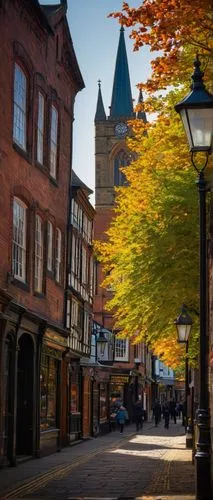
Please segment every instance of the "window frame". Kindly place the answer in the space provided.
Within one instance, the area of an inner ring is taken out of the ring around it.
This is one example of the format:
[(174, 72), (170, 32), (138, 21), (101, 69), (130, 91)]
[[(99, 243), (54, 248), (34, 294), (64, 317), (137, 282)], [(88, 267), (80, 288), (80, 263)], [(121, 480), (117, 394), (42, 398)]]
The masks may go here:
[[(28, 107), (29, 85), (29, 77), (27, 72), (21, 63), (15, 60), (14, 62), (13, 85), (13, 120), (12, 135), (13, 141), (22, 151), (26, 153), (28, 146), (27, 142), (28, 134)], [(24, 104), (23, 108), (18, 101), (18, 97), (16, 101), (16, 72), (19, 68), (20, 73), (24, 76), (25, 86), (24, 93), (25, 91)], [(16, 108), (24, 115), (23, 137), (23, 142), (20, 141), (17, 136), (15, 131), (17, 127), (16, 126), (15, 122), (17, 114), (16, 112)]]
[[(53, 224), (49, 219), (47, 222), (47, 255), (46, 268), (49, 273), (53, 273), (54, 269), (54, 229)], [(51, 231), (48, 230), (51, 228)], [(51, 263), (50, 267), (49, 264), (49, 263)]]
[[(26, 284), (27, 282), (27, 208), (28, 208), (26, 204), (19, 198), (15, 196), (13, 199), (13, 228), (12, 249), (12, 274), (14, 278), (21, 282)], [(24, 217), (23, 222), (23, 226), (24, 230), (22, 231), (23, 235), (23, 246), (19, 245), (19, 243), (14, 241), (14, 205), (15, 203), (20, 207), (23, 209)], [(20, 274), (16, 274), (14, 271), (14, 247), (15, 243), (19, 249), (20, 247), (23, 253), (22, 267), (24, 271), (23, 276), (22, 278)]]
[[(57, 227), (55, 233), (55, 279), (57, 283), (61, 283), (62, 267), (62, 233), (61, 229)], [(58, 237), (59, 235), (59, 239)]]
[[(49, 146), (49, 169), (50, 177), (55, 180), (57, 180), (58, 166), (58, 161), (59, 141), (59, 114), (58, 107), (53, 103), (51, 103), (50, 108), (50, 125)], [(56, 137), (52, 138), (53, 126), (53, 110), (56, 112), (57, 120), (56, 125), (55, 136)], [(55, 159), (54, 164), (52, 169), (52, 153), (54, 153), (54, 157)], [(55, 147), (55, 151), (53, 151), (53, 144)]]
[[(44, 270), (44, 237), (43, 222), (41, 217), (38, 213), (35, 216), (35, 230), (34, 251), (34, 289), (35, 293), (42, 294), (43, 292)], [(37, 231), (38, 233), (37, 224), (39, 221), (40, 229), (39, 227), (39, 232), (41, 236), (40, 241), (36, 240)], [(36, 250), (38, 244), (42, 252), (39, 254)], [(39, 265), (37, 266), (36, 264), (36, 258), (40, 264), (40, 272), (39, 270)], [(37, 268), (38, 266), (38, 277), (36, 274), (36, 266)], [(38, 284), (36, 287), (36, 280), (38, 280)], [(40, 282), (40, 287), (39, 285)]]
[[(40, 165), (44, 165), (45, 161), (45, 103), (45, 97), (44, 93), (40, 90), (38, 90), (37, 105), (37, 113), (36, 142), (36, 160)], [(42, 118), (41, 116), (42, 121), (42, 125), (41, 127), (39, 126), (40, 110), (40, 99), (41, 97), (43, 101)], [(39, 133), (42, 138), (42, 158), (39, 158), (39, 149), (38, 151), (39, 145)]]
[[(115, 353), (114, 360), (118, 362), (120, 361), (123, 362), (128, 362), (129, 360), (129, 341), (128, 339), (124, 339), (118, 338), (115, 337)], [(119, 348), (121, 353), (122, 353), (122, 350), (124, 354), (124, 347), (120, 346), (116, 346), (116, 343), (120, 343), (124, 345), (125, 342), (125, 354), (121, 355), (118, 355), (117, 353)]]

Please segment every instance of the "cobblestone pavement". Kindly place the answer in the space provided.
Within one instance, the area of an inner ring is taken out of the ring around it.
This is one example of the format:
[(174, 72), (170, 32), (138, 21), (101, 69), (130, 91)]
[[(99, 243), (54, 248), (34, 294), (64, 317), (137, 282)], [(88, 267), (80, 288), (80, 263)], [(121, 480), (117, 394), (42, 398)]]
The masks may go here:
[(194, 487), (195, 483), (194, 468), (191, 462), (191, 450), (185, 449), (185, 437), (183, 428), (179, 420), (176, 425), (172, 422), (169, 429), (164, 429), (162, 421), (156, 429), (150, 422), (145, 424), (143, 430), (136, 434), (134, 426), (127, 426), (123, 435), (116, 431), (101, 437), (83, 442), (78, 445), (66, 448), (59, 453), (37, 460), (31, 460), (21, 464), (15, 469), (8, 468), (0, 472), (0, 498), (4, 500), (18, 498), (38, 500), (42, 499), (79, 500), (134, 500), (195, 500)]

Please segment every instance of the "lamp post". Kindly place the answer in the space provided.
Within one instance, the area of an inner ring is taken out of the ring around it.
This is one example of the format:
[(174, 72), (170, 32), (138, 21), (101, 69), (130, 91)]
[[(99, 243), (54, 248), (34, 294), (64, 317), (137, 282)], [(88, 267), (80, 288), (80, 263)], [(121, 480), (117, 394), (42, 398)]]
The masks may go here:
[[(206, 217), (206, 184), (204, 173), (212, 147), (213, 109), (213, 97), (205, 88), (203, 81), (203, 74), (200, 69), (200, 63), (198, 55), (194, 63), (195, 69), (192, 78), (193, 82), (191, 88), (191, 92), (179, 103), (175, 106), (175, 110), (180, 114), (192, 154), (191, 158), (192, 163), (198, 174), (198, 178), (197, 182), (199, 195), (200, 229), (200, 335), (199, 342), (200, 346), (199, 367), (199, 408), (197, 412), (198, 437), (197, 450), (195, 455), (196, 463), (196, 500), (211, 500), (211, 448), (210, 425), (209, 400), (208, 387), (208, 343), (207, 320), (207, 270)], [(206, 152), (206, 159), (203, 166), (200, 169), (196, 162), (196, 152)]]
[(183, 421), (184, 426), (185, 424), (186, 436), (186, 448), (190, 448), (192, 443), (191, 429), (189, 429), (188, 422), (188, 409), (187, 400), (189, 393), (189, 385), (188, 362), (188, 344), (191, 330), (193, 322), (191, 318), (187, 312), (187, 308), (184, 304), (182, 307), (181, 313), (176, 320), (175, 323), (177, 330), (178, 342), (186, 344), (186, 349), (185, 372), (185, 404), (184, 402), (185, 410), (185, 422)]

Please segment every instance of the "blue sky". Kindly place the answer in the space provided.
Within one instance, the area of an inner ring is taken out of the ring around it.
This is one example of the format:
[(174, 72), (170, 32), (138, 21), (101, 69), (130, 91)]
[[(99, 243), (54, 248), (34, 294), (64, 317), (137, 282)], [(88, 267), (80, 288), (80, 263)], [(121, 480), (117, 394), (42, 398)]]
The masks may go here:
[[(110, 106), (116, 56), (118, 44), (120, 27), (117, 20), (107, 17), (111, 11), (121, 10), (122, 0), (68, 0), (68, 10), (67, 15), (74, 47), (76, 55), (86, 88), (77, 94), (74, 111), (75, 117), (73, 133), (73, 168), (79, 177), (93, 190), (95, 185), (95, 175), (94, 138), (95, 134), (94, 125), (94, 119), (97, 100), (98, 87), (97, 80), (101, 79), (102, 93), (106, 113), (108, 116), (108, 107)], [(138, 99), (137, 82), (145, 81), (150, 72), (150, 62), (152, 58), (147, 47), (142, 48), (139, 52), (133, 52), (133, 44), (129, 37), (129, 32), (125, 28), (125, 36), (133, 99)], [(47, 4), (59, 3), (59, 0), (40, 0), (40, 3)], [(130, 0), (130, 5), (138, 6), (142, 1), (136, 0)], [(93, 195), (90, 202), (95, 203)]]

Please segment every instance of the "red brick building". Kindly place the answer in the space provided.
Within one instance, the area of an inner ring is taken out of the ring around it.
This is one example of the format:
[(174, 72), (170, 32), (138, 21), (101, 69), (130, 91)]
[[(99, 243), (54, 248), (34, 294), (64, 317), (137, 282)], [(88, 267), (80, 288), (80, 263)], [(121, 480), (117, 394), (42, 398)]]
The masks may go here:
[(41, 6), (37, 0), (1, 0), (0, 5), (0, 42), (1, 62), (0, 85), (1, 104), (0, 113), (0, 328), (0, 459), (2, 464), (7, 463), (14, 465), (20, 456), (38, 456), (60, 448), (62, 436), (67, 434), (66, 389), (67, 372), (63, 367), (63, 360), (67, 345), (67, 332), (64, 326), (64, 299), (66, 268), (66, 233), (68, 217), (69, 187), (71, 176), (73, 108), (76, 94), (84, 85), (74, 51), (66, 17), (67, 1), (55, 5)]

